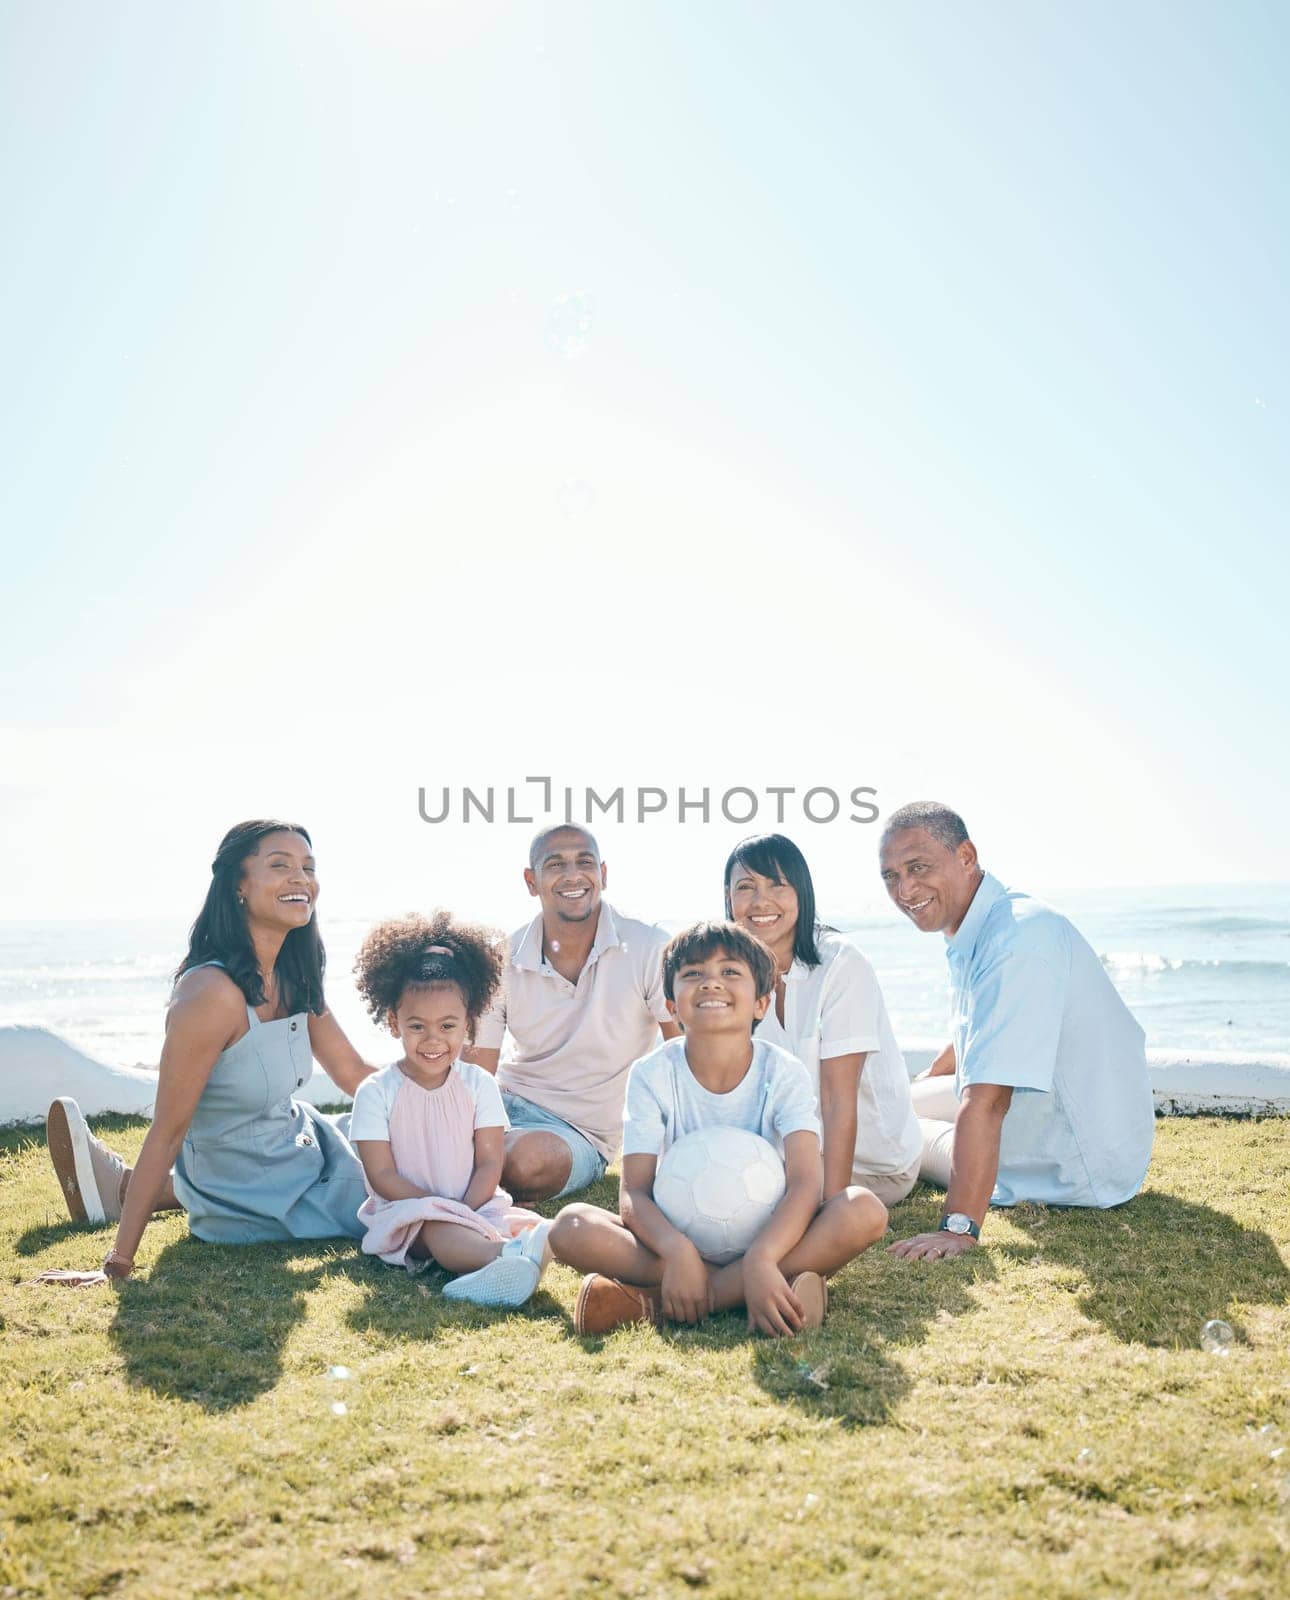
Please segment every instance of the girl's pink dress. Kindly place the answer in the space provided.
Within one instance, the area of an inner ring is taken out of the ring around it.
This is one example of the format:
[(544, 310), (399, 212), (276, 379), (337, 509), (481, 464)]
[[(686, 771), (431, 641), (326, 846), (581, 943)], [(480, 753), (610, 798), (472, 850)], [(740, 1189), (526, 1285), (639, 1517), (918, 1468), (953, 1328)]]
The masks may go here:
[(400, 1073), (401, 1081), (388, 1121), (392, 1159), (401, 1177), (432, 1192), (426, 1197), (388, 1201), (370, 1192), (357, 1213), (366, 1230), (361, 1249), (393, 1265), (408, 1265), (408, 1249), (424, 1221), (451, 1221), (470, 1228), (492, 1241), (503, 1241), (541, 1222), (540, 1215), (514, 1205), (509, 1194), (499, 1188), (478, 1212), (461, 1203), (473, 1175), (475, 1101), (466, 1083), (454, 1066), (441, 1086), (430, 1091)]

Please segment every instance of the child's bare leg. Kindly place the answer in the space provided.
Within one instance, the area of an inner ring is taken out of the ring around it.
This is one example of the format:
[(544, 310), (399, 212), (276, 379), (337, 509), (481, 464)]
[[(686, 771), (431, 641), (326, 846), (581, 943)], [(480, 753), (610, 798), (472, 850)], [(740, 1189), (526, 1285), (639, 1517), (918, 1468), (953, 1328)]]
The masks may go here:
[(626, 1228), (618, 1217), (601, 1208), (584, 1203), (573, 1203), (563, 1208), (555, 1220), (548, 1242), (555, 1258), (585, 1273), (596, 1272), (639, 1287), (654, 1287), (662, 1282), (663, 1262)]
[[(827, 1277), (860, 1254), (882, 1236), (887, 1226), (887, 1208), (868, 1189), (852, 1186), (832, 1197), (817, 1213), (802, 1238), (779, 1264), (782, 1275), (790, 1281), (801, 1272), (813, 1271)], [(712, 1282), (716, 1310), (724, 1310), (743, 1305), (743, 1262), (741, 1258), (714, 1271)]]
[(455, 1222), (427, 1222), (423, 1223), (407, 1254), (417, 1259), (432, 1259), (448, 1271), (455, 1273), (471, 1272), (485, 1265), (500, 1254), (502, 1243), (489, 1240), (472, 1228)]

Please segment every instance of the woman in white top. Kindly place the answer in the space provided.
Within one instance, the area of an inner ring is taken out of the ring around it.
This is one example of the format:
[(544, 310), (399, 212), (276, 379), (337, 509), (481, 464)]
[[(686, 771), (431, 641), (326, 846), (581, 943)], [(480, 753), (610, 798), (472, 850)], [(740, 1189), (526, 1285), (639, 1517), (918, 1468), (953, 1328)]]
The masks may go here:
[(725, 863), (726, 914), (769, 946), (779, 969), (774, 1003), (755, 1032), (801, 1059), (816, 1090), (823, 1127), (824, 1199), (853, 1183), (867, 1187), (889, 1206), (906, 1197), (917, 1181), (923, 1141), (911, 1101), (908, 1076), (872, 966), (852, 942), (817, 922), (814, 886), (804, 856), (790, 838), (775, 833), (752, 836), (738, 844)]

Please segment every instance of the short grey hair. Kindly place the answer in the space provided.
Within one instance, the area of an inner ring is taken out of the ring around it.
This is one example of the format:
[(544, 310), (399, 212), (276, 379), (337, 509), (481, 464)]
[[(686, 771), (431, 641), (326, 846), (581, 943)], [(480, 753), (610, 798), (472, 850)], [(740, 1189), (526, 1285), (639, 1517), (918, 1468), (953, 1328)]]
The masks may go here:
[(969, 839), (967, 828), (961, 816), (943, 803), (932, 801), (919, 801), (902, 806), (889, 817), (884, 827), (882, 838), (884, 842), (897, 833), (913, 829), (919, 829), (927, 832), (948, 850), (952, 852)]
[(570, 833), (579, 835), (587, 841), (598, 861), (602, 859), (598, 842), (589, 829), (575, 823), (564, 822), (553, 824), (541, 830), (534, 836), (529, 849), (529, 868), (535, 871), (539, 861), (551, 839), (557, 834)]

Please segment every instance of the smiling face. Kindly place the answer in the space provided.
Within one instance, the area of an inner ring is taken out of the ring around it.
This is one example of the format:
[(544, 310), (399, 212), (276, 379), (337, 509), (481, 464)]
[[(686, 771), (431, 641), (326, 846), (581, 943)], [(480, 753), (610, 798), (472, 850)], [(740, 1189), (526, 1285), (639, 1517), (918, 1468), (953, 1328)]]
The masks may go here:
[(264, 835), (255, 854), (245, 859), (238, 890), (248, 922), (288, 932), (307, 925), (313, 915), (319, 889), (312, 846), (300, 835), (286, 829)]
[(952, 851), (924, 829), (912, 828), (895, 833), (883, 841), (880, 853), (880, 873), (891, 899), (921, 932), (952, 935), (958, 931), (982, 878), (974, 845), (967, 840)]
[(535, 866), (526, 870), (524, 875), (530, 894), (540, 899), (544, 917), (567, 923), (583, 923), (595, 917), (601, 905), (601, 893), (607, 882), (607, 868), (600, 860), (593, 840), (575, 827), (554, 832), (545, 841)]
[(754, 1023), (765, 1015), (771, 999), (769, 993), (758, 996), (755, 978), (749, 964), (738, 957), (719, 949), (709, 955), (684, 961), (672, 978), (673, 998), (667, 1002), (669, 1011), (679, 1020), (686, 1033), (708, 1037), (725, 1032), (750, 1034)]
[(790, 945), (796, 932), (799, 916), (799, 900), (796, 890), (784, 879), (767, 877), (736, 861), (727, 886), (728, 909), (730, 917), (747, 931), (775, 946)]
[(464, 995), (455, 983), (437, 983), (429, 986), (408, 987), (404, 992), (395, 1011), (389, 1013), (388, 1024), (392, 1033), (403, 1042), (407, 1062), (420, 1073), (433, 1077), (445, 1075), (462, 1048), (466, 1038), (467, 1010)]

